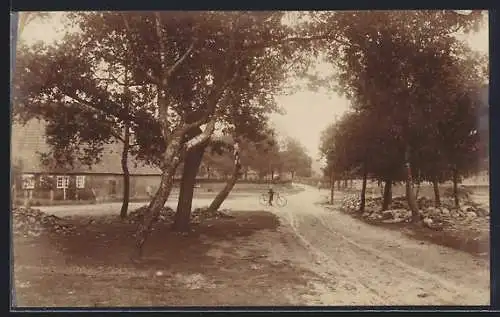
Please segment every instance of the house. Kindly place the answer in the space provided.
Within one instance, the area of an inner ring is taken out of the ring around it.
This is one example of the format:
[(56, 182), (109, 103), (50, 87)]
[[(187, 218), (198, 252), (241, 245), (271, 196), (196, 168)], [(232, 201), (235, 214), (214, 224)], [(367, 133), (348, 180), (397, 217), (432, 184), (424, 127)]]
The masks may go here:
[[(47, 152), (49, 147), (45, 140), (45, 125), (43, 121), (33, 119), (24, 126), (16, 123), (12, 123), (11, 138), (11, 167), (19, 169), (22, 181), (15, 182), (13, 186), (13, 193), (16, 198), (29, 198), (39, 200), (95, 200), (104, 201), (122, 198), (123, 188), (123, 173), (121, 167), (121, 151), (122, 145), (118, 143), (106, 146), (101, 162), (93, 166), (78, 165), (71, 169), (51, 168), (42, 165), (39, 153)], [(129, 157), (130, 185), (130, 198), (147, 198), (150, 192), (154, 193), (160, 181), (161, 172), (158, 168), (147, 166)]]

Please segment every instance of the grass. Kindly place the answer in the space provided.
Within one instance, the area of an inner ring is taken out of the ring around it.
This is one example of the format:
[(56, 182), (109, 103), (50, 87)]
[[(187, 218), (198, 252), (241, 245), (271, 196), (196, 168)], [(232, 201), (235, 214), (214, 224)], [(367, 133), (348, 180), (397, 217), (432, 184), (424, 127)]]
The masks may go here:
[(136, 229), (135, 225), (118, 222), (97, 221), (90, 225), (77, 218), (68, 220), (78, 227), (79, 235), (63, 237), (52, 234), (46, 234), (35, 239), (26, 238), (19, 234), (14, 235), (14, 274), (18, 307), (67, 307), (137, 306), (242, 305), (288, 305), (292, 303), (289, 293), (307, 284), (307, 277), (313, 274), (284, 261), (277, 261), (270, 258), (272, 251), (264, 249), (254, 234), (261, 233), (270, 236), (275, 241), (279, 241), (280, 234), (276, 232), (279, 222), (275, 215), (265, 211), (235, 212), (232, 219), (208, 220), (193, 228), (193, 232), (185, 236), (170, 231), (168, 223), (157, 224), (146, 245), (144, 259), (138, 264), (129, 259), (134, 243), (132, 234)]

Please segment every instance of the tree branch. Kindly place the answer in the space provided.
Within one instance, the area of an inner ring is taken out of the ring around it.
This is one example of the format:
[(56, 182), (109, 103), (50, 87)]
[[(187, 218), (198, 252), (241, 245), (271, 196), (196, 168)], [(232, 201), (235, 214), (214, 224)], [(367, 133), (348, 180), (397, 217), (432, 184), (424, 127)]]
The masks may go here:
[(165, 88), (167, 84), (167, 79), (169, 75), (168, 67), (167, 66), (165, 53), (166, 55), (166, 49), (165, 44), (163, 40), (164, 35), (161, 23), (161, 17), (159, 12), (155, 12), (155, 20), (156, 34), (158, 38), (158, 42), (160, 47), (159, 55), (160, 53), (160, 63), (162, 71), (162, 75), (160, 79), (160, 84), (164, 86), (163, 88)]
[(209, 139), (212, 135), (215, 129), (216, 118), (217, 117), (213, 116), (207, 125), (203, 132), (186, 142), (186, 150), (188, 151), (197, 146), (209, 140)]
[(177, 68), (187, 57), (192, 51), (194, 47), (194, 42), (192, 42), (186, 52), (170, 67), (167, 72), (167, 78), (171, 76), (171, 75)]
[(64, 95), (78, 102), (80, 105), (88, 110), (96, 111), (100, 113), (101, 114), (118, 118), (121, 120), (126, 121), (134, 122), (138, 124), (133, 117), (128, 114), (125, 116), (106, 111), (88, 103), (88, 102), (75, 95), (63, 92)]
[(124, 143), (125, 143), (125, 140), (124, 139), (120, 134), (113, 130), (111, 130), (111, 133), (113, 136), (114, 137), (120, 141)]
[(322, 40), (326, 40), (335, 41), (340, 44), (348, 46), (353, 45), (358, 45), (347, 41), (340, 39), (336, 36), (331, 34), (323, 34), (319, 35), (304, 37), (293, 37), (283, 38), (273, 42), (269, 43), (257, 43), (244, 46), (242, 50), (258, 49), (271, 47), (285, 44), (293, 42), (298, 42), (307, 43), (313, 41)]
[[(130, 40), (130, 34), (132, 34), (132, 31), (130, 26), (124, 13), (121, 14), (126, 30), (127, 30), (127, 34), (129, 34), (128, 39), (131, 45), (132, 45), (133, 42), (131, 38)], [(146, 70), (142, 68), (141, 69), (151, 82), (155, 84), (159, 84), (160, 83), (159, 79), (154, 76), (151, 74)]]

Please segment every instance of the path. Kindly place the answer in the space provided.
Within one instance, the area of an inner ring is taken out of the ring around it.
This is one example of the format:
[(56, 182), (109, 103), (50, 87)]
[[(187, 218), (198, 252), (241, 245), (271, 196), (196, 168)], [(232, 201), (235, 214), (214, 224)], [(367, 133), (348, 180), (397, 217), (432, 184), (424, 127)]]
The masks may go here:
[[(414, 240), (399, 232), (369, 225), (339, 211), (331, 211), (316, 204), (329, 194), (326, 190), (320, 191), (313, 187), (303, 186), (305, 191), (292, 195), (287, 195), (288, 203), (284, 208), (259, 206), (257, 195), (243, 196), (235, 196), (225, 201), (222, 207), (237, 211), (266, 209), (275, 213), (280, 217), (282, 224), (279, 229), (287, 243), (280, 244), (275, 237), (270, 241), (260, 241), (260, 248), (269, 248), (270, 252), (318, 274), (321, 278), (310, 285), (313, 294), (303, 295), (302, 300), (308, 304), (325, 305), (488, 305), (490, 300), (489, 261), (473, 257), (467, 253), (421, 241)], [(84, 206), (64, 206), (42, 207), (40, 209), (59, 216), (66, 216), (85, 213), (89, 215), (108, 213), (118, 214), (120, 207), (118, 203)], [(193, 200), (193, 208), (209, 205), (211, 198)], [(139, 207), (144, 203), (131, 203), (130, 210)], [(172, 199), (166, 204), (174, 208), (176, 202)], [(336, 193), (336, 199), (340, 198), (342, 194)]]
[(355, 304), (360, 305), (488, 305), (490, 300), (489, 261), (475, 258), (467, 253), (432, 244), (414, 240), (398, 232), (368, 225), (338, 211), (327, 210), (316, 204), (328, 193), (305, 185), (305, 191), (289, 197), (286, 208), (272, 208), (290, 227), (306, 249), (311, 253), (316, 260), (305, 264), (324, 278), (322, 283), (316, 285), (318, 296), (314, 303), (318, 304), (349, 305)]

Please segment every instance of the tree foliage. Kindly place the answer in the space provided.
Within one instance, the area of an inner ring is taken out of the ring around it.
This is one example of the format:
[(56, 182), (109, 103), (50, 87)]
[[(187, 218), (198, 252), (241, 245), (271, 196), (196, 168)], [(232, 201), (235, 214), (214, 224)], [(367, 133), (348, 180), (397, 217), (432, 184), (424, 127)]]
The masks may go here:
[(334, 27), (341, 29), (346, 44), (340, 50), (332, 49), (328, 50), (330, 60), (335, 63), (339, 72), (337, 89), (351, 99), (354, 110), (326, 130), (323, 135), (321, 151), (328, 160), (330, 169), (339, 173), (346, 172), (363, 161), (373, 178), (389, 181), (411, 180), (411, 171), (418, 171), (422, 178), (430, 181), (451, 179), (453, 172), (466, 175), (476, 167), (478, 155), (477, 110), (480, 100), (479, 93), (485, 78), (485, 58), (472, 51), (461, 41), (454, 36), (456, 31), (468, 32), (477, 28), (481, 19), (481, 12), (475, 12), (468, 16), (458, 15), (450, 11), (388, 11), (384, 12), (351, 12), (336, 13), (331, 16)]

